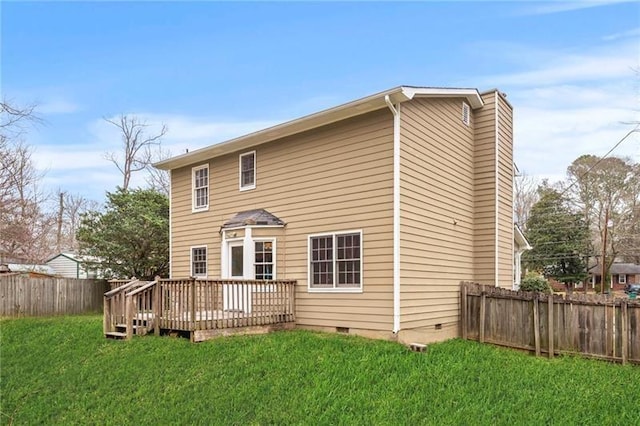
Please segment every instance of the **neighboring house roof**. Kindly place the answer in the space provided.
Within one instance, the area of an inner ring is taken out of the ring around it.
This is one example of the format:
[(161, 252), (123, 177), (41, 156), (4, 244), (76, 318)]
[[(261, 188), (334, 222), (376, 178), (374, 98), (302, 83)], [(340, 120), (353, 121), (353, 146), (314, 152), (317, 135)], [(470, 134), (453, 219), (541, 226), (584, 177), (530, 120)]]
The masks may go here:
[(18, 264), (8, 263), (7, 266), (10, 272), (29, 273), (33, 272), (34, 273), (44, 274), (51, 275), (55, 275), (55, 272), (53, 268), (47, 265), (29, 264)]
[[(612, 263), (609, 273), (614, 275), (625, 274), (633, 275), (640, 274), (640, 265), (632, 263)], [(589, 268), (589, 270), (596, 275), (601, 275), (601, 269), (600, 265), (595, 265)]]
[(522, 231), (516, 223), (514, 226), (514, 239), (520, 249), (525, 250), (531, 250), (532, 248)]
[(255, 209), (237, 213), (234, 217), (225, 223), (222, 227), (222, 229), (236, 228), (251, 225), (274, 226), (284, 226), (286, 223), (274, 215), (263, 209)]
[(157, 168), (164, 170), (170, 170), (213, 158), (229, 153), (309, 130), (332, 123), (387, 107), (387, 100), (394, 104), (405, 102), (420, 97), (434, 98), (443, 97), (449, 98), (456, 97), (465, 99), (473, 109), (483, 107), (483, 102), (479, 92), (473, 88), (445, 88), (400, 86), (395, 88), (337, 106), (246, 135), (161, 161), (152, 165)]
[(64, 257), (76, 262), (80, 263), (81, 262), (99, 262), (100, 259), (94, 256), (77, 255), (73, 253), (67, 252), (62, 252), (53, 256), (46, 261), (47, 263), (59, 257)]

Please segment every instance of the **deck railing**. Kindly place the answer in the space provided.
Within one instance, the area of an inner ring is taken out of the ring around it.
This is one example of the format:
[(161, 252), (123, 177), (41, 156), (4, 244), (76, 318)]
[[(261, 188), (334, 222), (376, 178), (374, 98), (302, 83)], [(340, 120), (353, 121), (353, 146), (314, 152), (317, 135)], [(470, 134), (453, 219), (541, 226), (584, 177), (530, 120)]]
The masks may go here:
[(274, 324), (295, 321), (295, 306), (294, 302), (295, 280), (277, 280), (269, 281), (247, 280), (160, 280), (160, 289), (159, 320), (160, 327), (165, 329), (190, 331)]
[(295, 322), (295, 280), (274, 280), (270, 281), (250, 280), (205, 280), (183, 279), (157, 279), (151, 282), (131, 281), (104, 294), (104, 333), (116, 331), (117, 325), (126, 325), (127, 338), (131, 338), (134, 334), (145, 334), (152, 329), (157, 333), (161, 330), (190, 331), (233, 328)]

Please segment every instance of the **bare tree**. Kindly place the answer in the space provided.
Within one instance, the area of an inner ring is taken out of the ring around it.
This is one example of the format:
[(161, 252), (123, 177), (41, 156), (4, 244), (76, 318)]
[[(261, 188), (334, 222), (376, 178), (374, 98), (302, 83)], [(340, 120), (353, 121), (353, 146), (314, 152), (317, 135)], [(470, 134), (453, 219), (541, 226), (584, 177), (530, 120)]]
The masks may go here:
[(12, 105), (4, 98), (0, 103), (0, 143), (7, 143), (11, 139), (18, 139), (24, 131), (26, 126), (29, 122), (38, 122), (43, 121), (36, 115), (35, 111), (36, 105), (33, 104), (22, 107)]
[(32, 152), (31, 147), (22, 142), (4, 139), (0, 144), (0, 255), (6, 259), (14, 259), (20, 261), (42, 261), (49, 253), (51, 231), (55, 221), (53, 217), (42, 209), (47, 200), (46, 195), (37, 187), (42, 177), (42, 173), (38, 172), (31, 158)]
[(104, 157), (113, 163), (123, 175), (123, 183), (122, 188), (126, 190), (129, 186), (132, 173), (148, 168), (152, 161), (153, 155), (152, 147), (159, 146), (161, 138), (168, 132), (167, 127), (163, 124), (159, 133), (154, 135), (147, 135), (147, 131), (150, 125), (145, 121), (141, 121), (138, 117), (121, 114), (118, 118), (114, 119), (103, 118), (104, 120), (118, 128), (121, 134), (123, 152), (119, 154), (115, 152), (107, 152)]
[(532, 208), (539, 198), (538, 185), (539, 187), (539, 181), (531, 176), (524, 173), (516, 176), (514, 180), (514, 220), (523, 231), (526, 231), (527, 223)]
[[(150, 163), (147, 168), (148, 175), (147, 179), (147, 183), (151, 189), (169, 196), (170, 190), (170, 174), (168, 171), (157, 169)], [(153, 163), (170, 158), (172, 155), (169, 150), (163, 150), (161, 146), (159, 146), (157, 152), (153, 155), (152, 162)]]
[(87, 199), (78, 194), (71, 194), (65, 191), (58, 190), (58, 197), (57, 231), (56, 240), (56, 252), (66, 251), (77, 252), (79, 247), (76, 236), (80, 223), (82, 214), (90, 211), (94, 211), (98, 209), (98, 204), (96, 201)]

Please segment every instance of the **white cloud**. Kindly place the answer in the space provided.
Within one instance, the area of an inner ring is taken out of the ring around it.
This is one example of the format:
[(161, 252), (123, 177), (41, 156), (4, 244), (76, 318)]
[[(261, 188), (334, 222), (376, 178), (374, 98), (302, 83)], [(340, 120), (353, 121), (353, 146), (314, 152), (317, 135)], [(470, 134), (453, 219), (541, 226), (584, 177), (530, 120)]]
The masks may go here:
[(608, 35), (603, 37), (604, 42), (605, 41), (613, 41), (624, 38), (640, 36), (640, 27), (638, 27), (633, 29)]
[(634, 0), (583, 0), (581, 1), (549, 1), (539, 2), (533, 5), (529, 5), (519, 11), (519, 14), (524, 15), (537, 15), (561, 13), (596, 7), (606, 6), (614, 4), (631, 2)]
[(55, 98), (44, 101), (37, 106), (37, 112), (45, 114), (67, 114), (76, 112), (80, 109), (79, 105), (68, 100), (60, 98)]

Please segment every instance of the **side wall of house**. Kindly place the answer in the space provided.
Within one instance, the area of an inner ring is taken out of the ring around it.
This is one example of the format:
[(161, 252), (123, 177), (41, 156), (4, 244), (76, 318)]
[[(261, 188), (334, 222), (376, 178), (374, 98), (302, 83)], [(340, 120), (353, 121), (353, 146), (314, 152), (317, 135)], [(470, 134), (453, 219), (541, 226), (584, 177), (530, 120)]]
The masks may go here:
[(448, 337), (456, 334), (459, 312), (459, 284), (461, 280), (472, 280), (474, 275), (473, 257), (474, 253), (474, 117), (469, 126), (462, 122), (462, 99), (426, 99), (422, 98), (401, 104), (401, 216), (400, 220), (401, 236), (400, 248), (401, 262), (401, 330), (421, 329), (423, 335), (420, 339), (425, 340), (424, 335), (444, 334)]
[[(240, 211), (263, 208), (286, 222), (284, 230), (273, 234), (276, 239), (277, 278), (297, 280), (296, 303), (297, 324), (311, 327), (342, 327), (388, 332), (392, 329), (393, 311), (392, 283), (393, 245), (393, 116), (387, 108), (256, 147), (257, 185), (255, 190), (239, 191), (239, 152), (223, 156), (172, 171), (172, 277), (187, 277), (190, 273), (190, 247), (207, 245), (208, 277), (216, 278), (221, 276), (221, 226)], [(346, 231), (362, 229), (363, 251), (363, 289), (361, 293), (310, 293), (307, 287), (308, 261), (308, 238), (311, 234)], [(210, 206), (208, 211), (192, 213), (192, 167), (209, 163), (210, 189)], [(253, 235), (268, 236), (268, 229), (256, 230)]]
[(474, 249), (473, 253), (474, 275), (474, 281), (485, 284), (495, 285), (495, 264), (496, 218), (495, 214), (496, 202), (496, 154), (495, 150), (496, 136), (495, 96), (492, 92), (482, 96), (485, 106), (474, 113), (474, 135), (475, 139), (473, 159), (474, 187)]
[(513, 113), (512, 108), (501, 93), (498, 93), (498, 171), (498, 224), (498, 283), (500, 287), (512, 289), (514, 281), (514, 266), (513, 262), (514, 242), (513, 197), (514, 162), (513, 157)]
[(486, 106), (475, 112), (474, 178), (474, 198), (475, 216), (474, 239), (474, 280), (483, 284), (496, 285), (496, 274), (498, 286), (511, 289), (513, 285), (514, 228), (513, 217), (513, 112), (511, 106), (500, 92), (492, 91), (481, 95)]

